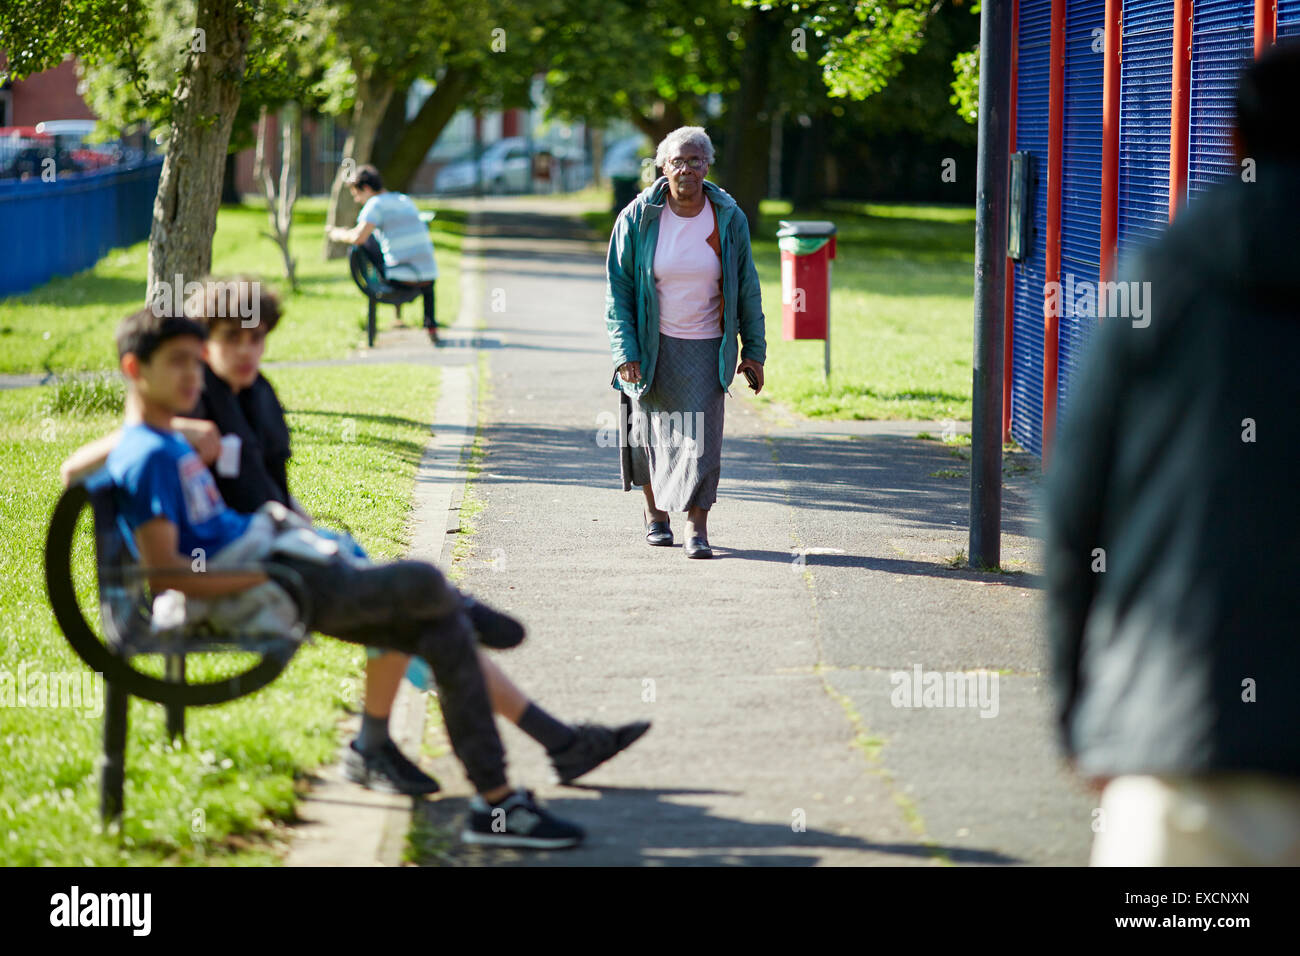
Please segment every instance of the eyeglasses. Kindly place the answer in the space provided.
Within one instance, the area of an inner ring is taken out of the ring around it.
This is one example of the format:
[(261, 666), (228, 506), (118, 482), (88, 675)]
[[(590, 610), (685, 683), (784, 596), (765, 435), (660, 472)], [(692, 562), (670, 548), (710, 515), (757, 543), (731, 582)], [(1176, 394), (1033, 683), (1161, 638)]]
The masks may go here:
[(668, 164), (679, 172), (688, 167), (693, 170), (699, 170), (706, 167), (708, 164), (706, 160), (701, 158), (693, 158), (685, 159), (679, 158), (669, 159)]

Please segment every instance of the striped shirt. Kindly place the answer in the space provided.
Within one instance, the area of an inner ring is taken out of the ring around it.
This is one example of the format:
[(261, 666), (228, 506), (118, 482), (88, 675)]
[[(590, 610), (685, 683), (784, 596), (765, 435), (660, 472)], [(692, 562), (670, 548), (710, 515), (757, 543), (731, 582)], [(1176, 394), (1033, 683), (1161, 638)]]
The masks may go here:
[(373, 224), (384, 257), (386, 278), (401, 282), (423, 282), (437, 279), (438, 271), (427, 226), (420, 220), (417, 206), (404, 194), (385, 190), (371, 197), (361, 209), (358, 222)]

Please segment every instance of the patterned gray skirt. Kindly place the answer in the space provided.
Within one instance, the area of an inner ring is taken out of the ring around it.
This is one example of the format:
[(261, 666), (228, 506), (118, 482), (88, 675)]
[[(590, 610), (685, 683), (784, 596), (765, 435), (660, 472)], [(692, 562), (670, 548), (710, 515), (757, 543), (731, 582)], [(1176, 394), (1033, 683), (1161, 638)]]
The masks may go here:
[(685, 512), (694, 507), (708, 509), (715, 501), (720, 474), (725, 392), (718, 378), (718, 359), (722, 338), (685, 340), (660, 333), (658, 358), (651, 387), (635, 399), (620, 388), (620, 457), (623, 491), (650, 483), (657, 507), (668, 512)]

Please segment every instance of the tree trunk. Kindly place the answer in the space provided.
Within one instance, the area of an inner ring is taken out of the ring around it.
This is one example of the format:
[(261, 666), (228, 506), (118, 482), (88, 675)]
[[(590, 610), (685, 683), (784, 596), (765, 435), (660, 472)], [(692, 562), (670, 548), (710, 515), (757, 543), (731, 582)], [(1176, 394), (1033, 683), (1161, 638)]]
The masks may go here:
[(282, 140), (280, 155), (280, 179), (278, 188), (266, 158), (267, 110), (263, 107), (258, 125), (255, 166), (255, 175), (262, 183), (267, 205), (270, 231), (263, 234), (274, 241), (280, 249), (286, 276), (293, 291), (297, 291), (296, 264), (290, 253), (290, 235), (293, 211), (299, 189), (301, 129), (301, 109), (297, 103), (289, 102), (280, 110), (279, 123)]
[[(357, 88), (349, 134), (345, 142), (343, 160), (334, 178), (327, 217), (327, 227), (354, 225), (358, 208), (346, 186), (347, 181), (357, 168), (370, 162), (375, 135), (393, 94), (394, 86), (390, 78), (374, 74), (370, 69), (356, 64)], [(324, 257), (328, 259), (341, 258), (347, 254), (348, 246), (325, 238)]]
[(210, 271), (212, 239), (215, 230), (229, 137), (240, 99), (240, 85), (245, 66), (251, 26), (240, 16), (238, 0), (202, 0), (197, 6), (195, 38), (202, 37), (204, 50), (190, 49), (174, 97), (171, 133), (155, 199), (149, 249), (146, 303), (153, 302), (155, 289), (161, 283), (197, 281)]
[(449, 66), (431, 94), (421, 106), (416, 116), (403, 129), (400, 137), (393, 146), (389, 160), (380, 169), (387, 187), (404, 192), (408, 190), (427, 154), (452, 118), (477, 77), (476, 71)]
[(790, 197), (795, 209), (810, 207), (825, 197), (823, 157), (827, 155), (826, 134), (826, 118), (821, 114), (814, 114), (810, 118), (807, 126), (800, 126), (798, 153), (794, 169)]
[(396, 146), (403, 134), (407, 124), (406, 107), (410, 86), (395, 90), (376, 132), (375, 139), (373, 143), (370, 162), (381, 170), (381, 176), (389, 165)]
[(597, 186), (602, 185), (602, 168), (604, 157), (604, 141), (603, 130), (598, 128), (594, 129), (588, 126), (587, 131), (589, 137), (592, 174), (592, 185)]
[(237, 185), (237, 154), (228, 152), (226, 156), (223, 175), (221, 198), (221, 205), (240, 205), (243, 200)]
[(674, 130), (687, 124), (683, 111), (678, 103), (671, 101), (657, 100), (653, 110), (648, 114), (629, 102), (629, 118), (638, 129), (652, 140), (652, 148), (656, 148), (661, 140)]
[(759, 227), (759, 203), (766, 194), (772, 118), (768, 110), (771, 53), (782, 25), (778, 12), (753, 9), (745, 30), (745, 44), (738, 92), (729, 104), (729, 126), (726, 156), (723, 165), (724, 181), (720, 184), (731, 193), (747, 217), (752, 234), (757, 234)]

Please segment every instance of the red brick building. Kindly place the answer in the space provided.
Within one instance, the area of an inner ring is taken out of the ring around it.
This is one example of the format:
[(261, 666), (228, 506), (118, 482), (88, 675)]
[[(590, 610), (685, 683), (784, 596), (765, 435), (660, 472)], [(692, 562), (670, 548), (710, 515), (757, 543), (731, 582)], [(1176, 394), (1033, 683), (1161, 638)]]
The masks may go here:
[[(56, 67), (20, 81), (5, 81), (0, 88), (0, 126), (33, 126), (45, 120), (96, 119), (78, 91), (79, 82), (74, 59), (68, 59)], [(0, 69), (8, 62), (0, 51)]]

